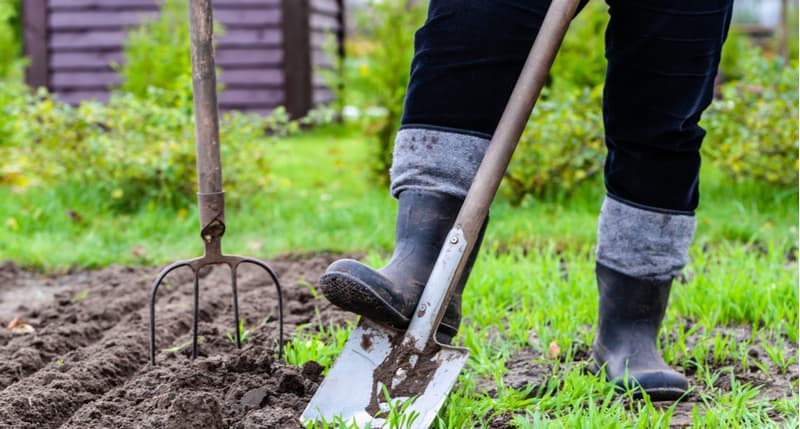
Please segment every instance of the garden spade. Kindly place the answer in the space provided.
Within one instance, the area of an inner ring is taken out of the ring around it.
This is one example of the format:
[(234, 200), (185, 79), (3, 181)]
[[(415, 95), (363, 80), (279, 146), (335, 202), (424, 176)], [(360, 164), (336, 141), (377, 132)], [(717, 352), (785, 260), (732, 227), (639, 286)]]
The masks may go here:
[(355, 423), (359, 426), (384, 427), (390, 420), (401, 427), (426, 428), (431, 425), (468, 358), (468, 349), (437, 343), (434, 335), (476, 240), (515, 148), (548, 75), (552, 63), (580, 0), (554, 0), (551, 4), (467, 196), (439, 255), (421, 296), (407, 331), (396, 330), (362, 318), (348, 339), (342, 352), (301, 416), (304, 422)]
[(202, 268), (214, 265), (228, 265), (231, 275), (233, 314), (233, 324), (237, 348), (241, 348), (241, 338), (237, 289), (237, 270), (240, 265), (251, 264), (263, 269), (275, 285), (278, 299), (278, 324), (279, 328), (278, 351), (279, 356), (283, 342), (283, 314), (281, 286), (275, 273), (268, 264), (254, 258), (222, 254), (221, 239), (225, 231), (224, 196), (222, 185), (216, 78), (213, 39), (213, 21), (211, 0), (190, 0), (190, 22), (192, 73), (194, 101), (198, 184), (198, 204), (202, 238), (204, 245), (204, 256), (198, 258), (176, 262), (164, 268), (152, 284), (150, 298), (150, 363), (155, 366), (156, 346), (156, 327), (155, 323), (156, 295), (159, 287), (166, 275), (177, 268), (188, 267), (194, 272), (194, 299), (191, 355), (194, 360), (197, 355), (199, 304), (199, 273)]

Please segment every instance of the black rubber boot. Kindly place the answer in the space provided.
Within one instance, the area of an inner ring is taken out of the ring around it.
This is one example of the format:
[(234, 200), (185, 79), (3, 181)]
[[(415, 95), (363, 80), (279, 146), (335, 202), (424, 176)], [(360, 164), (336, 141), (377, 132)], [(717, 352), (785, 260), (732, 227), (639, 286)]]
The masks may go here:
[(596, 270), (599, 293), (599, 319), (597, 333), (594, 341), (592, 358), (597, 366), (596, 371), (604, 364), (607, 378), (614, 383), (622, 390), (633, 389), (636, 397), (641, 397), (645, 391), (653, 401), (676, 400), (688, 390), (688, 380), (681, 374), (671, 369), (664, 361), (656, 346), (657, 336), (666, 310), (672, 281), (653, 281), (633, 278), (597, 263)]
[[(335, 305), (378, 322), (401, 329), (407, 327), (445, 240), (455, 221), (463, 199), (438, 193), (412, 190), (405, 190), (399, 196), (395, 250), (389, 263), (378, 271), (351, 259), (338, 260), (330, 266), (320, 280), (321, 291)], [(482, 230), (465, 268), (437, 332), (437, 340), (449, 344), (461, 323), (461, 296), (482, 240)]]

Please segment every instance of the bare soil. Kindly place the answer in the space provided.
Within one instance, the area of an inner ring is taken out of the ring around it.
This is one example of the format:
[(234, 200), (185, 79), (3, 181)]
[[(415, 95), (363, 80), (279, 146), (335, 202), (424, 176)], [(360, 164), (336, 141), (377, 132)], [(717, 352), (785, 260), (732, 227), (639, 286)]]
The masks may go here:
[[(234, 331), (228, 268), (219, 267), (204, 273), (201, 280), (199, 335), (203, 338), (196, 362), (189, 359), (190, 346), (172, 351), (190, 340), (193, 289), (191, 272), (178, 270), (159, 291), (157, 310), (157, 367), (149, 364), (148, 300), (150, 284), (161, 267), (134, 268), (119, 266), (60, 275), (41, 275), (21, 270), (12, 263), (0, 264), (0, 428), (167, 428), (301, 428), (298, 417), (321, 380), (322, 368), (312, 361), (299, 369), (275, 358), (277, 339), (277, 292), (268, 277), (256, 267), (243, 267), (238, 275), (240, 315), (251, 332), (241, 351), (225, 335)], [(301, 324), (342, 324), (355, 319), (310, 291), (328, 264), (343, 255), (323, 254), (289, 255), (269, 261), (280, 277), (283, 285), (286, 338)], [(547, 347), (532, 345), (508, 359), (505, 386), (522, 389), (533, 385), (532, 396), (554, 387), (552, 361), (545, 358)], [(793, 363), (784, 373), (771, 366), (768, 376), (757, 367), (743, 368), (739, 362), (707, 363), (716, 369), (729, 366), (736, 381), (758, 386), (763, 397), (774, 399), (797, 394), (798, 366)], [(702, 404), (699, 386), (673, 413), (672, 427), (690, 427), (693, 406)], [(750, 335), (750, 327), (721, 327), (714, 332), (695, 332), (693, 339), (718, 333), (744, 339)], [(585, 365), (590, 345), (581, 345), (570, 355), (569, 365)], [(513, 414), (496, 415), (490, 427), (507, 427)], [(730, 375), (722, 375), (714, 386), (722, 392), (731, 391)], [(488, 395), (496, 394), (493, 379), (477, 386)], [(767, 357), (765, 349), (756, 343), (749, 352), (751, 357)], [(694, 387), (703, 385), (691, 367), (684, 368)], [(797, 356), (797, 345), (789, 342), (788, 359)], [(31, 326), (34, 332), (20, 332), (19, 321)], [(17, 330), (5, 327), (17, 318)]]
[[(0, 427), (7, 428), (189, 428), (301, 428), (298, 417), (321, 380), (322, 367), (312, 362), (300, 368), (287, 365), (275, 358), (278, 334), (276, 289), (266, 274), (255, 267), (241, 266), (238, 278), (240, 314), (251, 334), (240, 351), (225, 334), (234, 332), (229, 270), (222, 266), (203, 273), (201, 281), (198, 360), (189, 360), (190, 347), (167, 352), (191, 340), (193, 277), (188, 269), (176, 271), (160, 289), (157, 304), (157, 366), (149, 365), (148, 300), (150, 285), (159, 269), (114, 266), (98, 271), (87, 271), (61, 276), (35, 275), (6, 262), (0, 265), (0, 321), (5, 327), (15, 317), (33, 327), (35, 333), (0, 329)], [(342, 323), (354, 317), (313, 296), (310, 288), (329, 264), (341, 254), (288, 255), (269, 262), (277, 272), (283, 285), (286, 338), (301, 324)]]

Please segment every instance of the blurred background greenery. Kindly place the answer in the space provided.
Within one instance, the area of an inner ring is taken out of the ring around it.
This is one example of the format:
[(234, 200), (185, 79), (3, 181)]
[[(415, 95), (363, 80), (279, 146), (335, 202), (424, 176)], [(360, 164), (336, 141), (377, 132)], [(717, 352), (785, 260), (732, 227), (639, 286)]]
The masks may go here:
[[(20, 201), (62, 201), (67, 211), (134, 216), (159, 210), (184, 212), (193, 205), (195, 176), (186, 1), (166, 0), (160, 17), (130, 30), (124, 49), (125, 60), (117, 69), (122, 82), (105, 104), (89, 100), (73, 107), (44, 89), (28, 88), (23, 82), (25, 60), (22, 55), (19, 0), (0, 0), (0, 191), (20, 204), (18, 213), (5, 216), (9, 234), (35, 211)], [(399, 124), (412, 53), (414, 30), (424, 21), (427, 1), (351, 0), (344, 60), (337, 64), (341, 73), (325, 72), (326, 80), (339, 97), (335, 105), (318, 107), (306, 118), (293, 122), (281, 107), (267, 117), (230, 112), (221, 119), (227, 200), (233, 207), (247, 207), (246, 201), (286, 191), (286, 182), (298, 180), (284, 173), (287, 162), (281, 155), (280, 139), (292, 135), (320, 150), (340, 151), (332, 141), (343, 137), (348, 151), (357, 151), (358, 166), (342, 165), (343, 157), (332, 156), (335, 170), (352, 175), (349, 180), (382, 195), (386, 193), (393, 139)], [(703, 149), (705, 176), (751, 189), (760, 186), (770, 195), (796, 195), (798, 183), (798, 77), (796, 1), (790, 4), (779, 24), (766, 32), (753, 30), (753, 12), (742, 8), (725, 47), (715, 100), (702, 119), (709, 133)], [(545, 204), (581, 200), (583, 186), (600, 187), (604, 148), (600, 105), (605, 64), (603, 34), (608, 16), (606, 3), (594, 0), (574, 21), (552, 71), (551, 80), (527, 126), (503, 185), (500, 205), (529, 207), (533, 201)], [(329, 179), (317, 177), (321, 170), (304, 170), (314, 188)], [(324, 157), (314, 160), (317, 164), (329, 161)], [(328, 53), (335, 58), (333, 43)], [(308, 124), (320, 128), (309, 132)], [(381, 247), (391, 245), (382, 238)]]

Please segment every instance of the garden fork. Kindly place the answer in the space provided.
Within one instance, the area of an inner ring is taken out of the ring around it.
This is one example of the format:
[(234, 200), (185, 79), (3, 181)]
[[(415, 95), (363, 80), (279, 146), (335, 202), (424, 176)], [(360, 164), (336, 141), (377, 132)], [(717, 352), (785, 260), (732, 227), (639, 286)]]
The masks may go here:
[(282, 353), (283, 337), (283, 311), (281, 286), (275, 273), (265, 262), (249, 257), (224, 255), (221, 250), (221, 239), (225, 231), (224, 214), (224, 195), (222, 183), (217, 104), (217, 88), (213, 47), (213, 21), (211, 0), (190, 0), (191, 51), (196, 137), (198, 188), (198, 205), (201, 228), (201, 237), (204, 243), (204, 256), (198, 258), (176, 262), (164, 268), (152, 284), (150, 298), (150, 364), (155, 365), (156, 348), (155, 333), (155, 315), (156, 295), (159, 287), (166, 275), (179, 267), (188, 267), (194, 272), (194, 299), (191, 358), (195, 359), (197, 354), (199, 306), (199, 273), (201, 268), (213, 265), (228, 265), (231, 274), (234, 327), (237, 348), (241, 348), (241, 333), (239, 327), (239, 312), (237, 292), (237, 269), (242, 264), (248, 263), (263, 268), (271, 278), (277, 289), (279, 334), (278, 343), (278, 356)]

